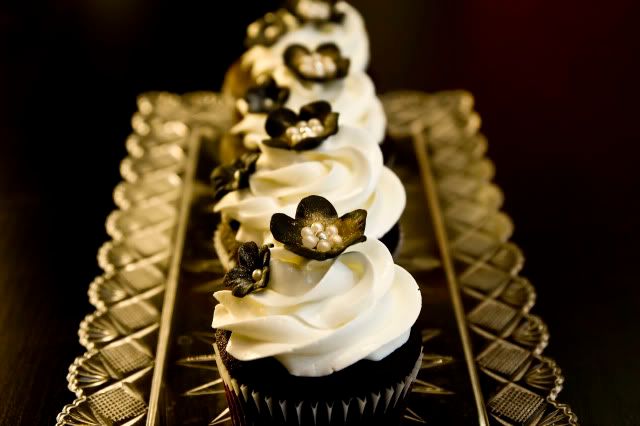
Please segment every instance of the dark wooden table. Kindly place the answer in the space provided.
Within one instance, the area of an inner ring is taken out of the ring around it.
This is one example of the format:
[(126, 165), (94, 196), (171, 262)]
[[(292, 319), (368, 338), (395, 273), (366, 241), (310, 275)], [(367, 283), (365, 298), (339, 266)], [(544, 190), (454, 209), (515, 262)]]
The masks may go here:
[[(638, 7), (635, 1), (526, 1), (522, 2), (353, 0), (368, 21), (374, 57), (371, 70), (380, 91), (402, 88), (429, 90), (464, 88), (474, 93), (497, 172), (497, 181), (506, 193), (506, 209), (516, 221), (515, 239), (528, 255), (525, 272), (540, 294), (535, 309), (549, 324), (553, 338), (547, 352), (562, 365), (567, 382), (560, 400), (570, 403), (585, 425), (640, 425), (638, 401), (640, 373), (638, 248), (640, 244), (639, 213), (639, 50)], [(78, 323), (90, 310), (86, 295), (88, 284), (98, 272), (94, 254), (106, 237), (102, 223), (113, 207), (111, 199), (137, 93), (154, 88), (178, 92), (218, 88), (227, 65), (241, 53), (245, 24), (275, 5), (274, 1), (179, 3), (144, 1), (53, 1), (7, 4), (0, 11), (0, 174), (0, 425), (50, 425), (63, 405), (74, 399), (66, 389), (66, 368), (81, 351), (76, 334)]]

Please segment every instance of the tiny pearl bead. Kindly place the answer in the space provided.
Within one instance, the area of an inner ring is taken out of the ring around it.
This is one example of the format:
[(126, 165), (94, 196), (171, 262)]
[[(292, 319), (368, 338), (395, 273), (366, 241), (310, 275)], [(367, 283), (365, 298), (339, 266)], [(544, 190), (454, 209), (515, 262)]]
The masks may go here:
[(304, 74), (307, 75), (313, 75), (315, 70), (313, 64), (305, 61), (306, 62), (301, 63), (300, 67), (300, 71)]
[(328, 239), (328, 235), (324, 232), (318, 232), (316, 235), (317, 238), (322, 241), (322, 240), (326, 240)]
[(241, 174), (240, 170), (236, 170), (234, 173), (233, 178), (234, 176), (234, 180), (239, 180), (241, 178)]
[(292, 137), (294, 135), (299, 134), (299, 131), (297, 127), (288, 127), (285, 133), (288, 137)]
[(334, 74), (336, 71), (336, 66), (333, 61), (329, 59), (330, 60), (324, 61), (323, 65), (326, 73), (329, 74)]
[(322, 125), (322, 124), (319, 119), (315, 118), (313, 118), (308, 121), (308, 125), (311, 127)]
[(308, 125), (307, 121), (302, 120), (298, 122), (297, 122), (296, 126), (299, 128), (303, 128), (308, 126)]
[(330, 236), (329, 241), (333, 243), (334, 245), (338, 245), (342, 244), (343, 241), (340, 235), (334, 234)]
[(266, 108), (270, 108), (273, 106), (273, 102), (274, 103), (272, 99), (266, 98), (263, 103)]
[(321, 126), (315, 126), (311, 127), (312, 132), (316, 135), (317, 135), (323, 132), (324, 131), (324, 127), (320, 125)]
[(315, 75), (317, 76), (321, 76), (325, 74), (326, 71), (324, 65), (321, 61), (316, 61), (313, 65)]
[(311, 228), (316, 234), (320, 232), (324, 231), (324, 227), (322, 223), (316, 222), (311, 225)]
[(303, 237), (313, 235), (315, 234), (311, 228), (309, 227), (303, 227), (301, 230), (301, 236)]
[(259, 269), (255, 269), (252, 273), (252, 279), (255, 281), (259, 281), (262, 277), (262, 270)]
[(302, 238), (302, 242), (303, 246), (309, 249), (311, 249), (315, 248), (318, 243), (318, 238), (314, 235), (307, 235)]
[(331, 248), (331, 244), (329, 241), (325, 240), (322, 240), (318, 242), (317, 246), (317, 250), (320, 252), (326, 252), (330, 250)]
[(300, 142), (302, 140), (302, 136), (299, 134), (294, 134), (294, 135), (290, 137), (291, 142), (296, 143)]
[(332, 235), (338, 234), (338, 230), (336, 226), (334, 225), (329, 225), (326, 229), (327, 234)]

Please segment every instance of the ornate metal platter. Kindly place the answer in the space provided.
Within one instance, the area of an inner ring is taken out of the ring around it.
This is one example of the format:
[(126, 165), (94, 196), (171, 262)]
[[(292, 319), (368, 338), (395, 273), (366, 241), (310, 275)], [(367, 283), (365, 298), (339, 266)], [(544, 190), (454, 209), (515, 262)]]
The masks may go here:
[[(232, 425), (222, 384), (214, 363), (210, 324), (214, 303), (211, 293), (220, 288), (223, 271), (210, 242), (217, 223), (208, 186), (209, 173), (216, 162), (217, 143), (232, 121), (231, 103), (214, 93), (200, 92), (181, 96), (165, 93), (151, 93), (140, 96), (132, 123), (134, 131), (126, 143), (129, 154), (120, 167), (123, 180), (113, 192), (117, 209), (107, 218), (107, 231), (113, 239), (102, 246), (97, 259), (104, 272), (89, 287), (89, 300), (97, 309), (80, 324), (79, 338), (86, 351), (69, 368), (68, 386), (77, 398), (57, 416), (57, 425)], [(390, 140), (384, 146), (386, 160), (406, 185), (408, 204), (401, 221), (402, 237), (396, 260), (416, 277), (423, 293), (423, 309), (418, 324), (422, 328), (425, 356), (404, 417), (404, 424), (461, 425), (578, 425), (578, 419), (568, 406), (555, 402), (564, 380), (555, 362), (541, 355), (549, 339), (546, 324), (531, 312), (536, 297), (534, 287), (519, 274), (524, 259), (519, 249), (509, 241), (514, 225), (500, 209), (503, 199), (501, 191), (492, 183), (493, 165), (485, 156), (487, 141), (478, 131), (480, 119), (473, 109), (473, 98), (466, 92), (447, 92), (431, 95), (415, 92), (395, 92), (382, 97), (389, 119)]]

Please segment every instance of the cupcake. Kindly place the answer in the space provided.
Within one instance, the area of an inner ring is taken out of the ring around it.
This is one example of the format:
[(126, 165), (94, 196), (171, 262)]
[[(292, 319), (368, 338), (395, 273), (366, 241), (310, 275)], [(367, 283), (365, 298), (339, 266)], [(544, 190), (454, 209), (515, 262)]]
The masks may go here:
[(261, 75), (268, 74), (283, 63), (283, 55), (287, 47), (293, 44), (300, 44), (314, 48), (325, 43), (335, 43), (346, 57), (351, 58), (351, 68), (355, 71), (364, 71), (369, 63), (369, 41), (362, 17), (354, 8), (346, 3), (329, 0), (287, 0), (284, 8), (275, 12), (271, 12), (248, 26), (245, 43), (249, 50), (228, 70), (223, 87), (224, 92), (238, 98), (243, 96), (246, 91)]
[(372, 139), (382, 143), (385, 138), (386, 118), (380, 101), (377, 97), (373, 83), (365, 72), (369, 59), (369, 42), (362, 18), (357, 11), (346, 3), (333, 0), (290, 0), (284, 2), (284, 7), (259, 19), (248, 26), (246, 42), (248, 50), (228, 71), (222, 91), (237, 101), (236, 116), (236, 125), (224, 135), (217, 149), (217, 155), (221, 163), (231, 162), (247, 151), (256, 150), (258, 141), (264, 136), (264, 125), (268, 112), (280, 106), (296, 110), (309, 102), (324, 100), (330, 102), (335, 110), (341, 111), (343, 123), (366, 130)]
[(267, 115), (274, 110), (285, 106), (285, 102), (289, 99), (290, 91), (287, 87), (281, 87), (270, 77), (265, 77), (259, 84), (255, 84), (246, 91), (241, 98), (236, 100), (236, 124), (227, 132), (223, 136), (219, 150), (219, 158), (223, 163), (232, 161), (248, 152), (257, 150), (257, 145), (264, 136), (264, 127)]
[(399, 235), (397, 223), (405, 207), (406, 196), (402, 183), (392, 171), (384, 166), (380, 146), (362, 129), (340, 124), (339, 114), (333, 111), (329, 102), (319, 101), (301, 107), (299, 114), (283, 107), (269, 113), (265, 127), (268, 138), (258, 143), (258, 152), (244, 155), (233, 163), (219, 167), (213, 172), (212, 179), (217, 201), (214, 210), (221, 214), (221, 222), (214, 238), (219, 258), (228, 268), (233, 262), (238, 244), (229, 244), (229, 239), (223, 237), (234, 233), (238, 243), (254, 241), (261, 245), (275, 242), (269, 228), (271, 216), (276, 213), (294, 214), (299, 201), (308, 195), (317, 194), (332, 200), (338, 212), (343, 213), (362, 208), (369, 212), (365, 233), (368, 237), (385, 240), (394, 251)]
[(409, 273), (395, 264), (389, 251), (382, 242), (364, 237), (367, 214), (365, 210), (356, 210), (339, 217), (331, 203), (320, 196), (310, 196), (301, 201), (295, 218), (276, 213), (271, 220), (272, 235), (282, 246), (274, 247), (248, 242), (240, 244), (237, 265), (226, 274), (224, 281), (229, 288), (213, 294), (218, 303), (214, 315), (216, 361), (224, 383), (234, 425), (393, 425), (398, 423), (404, 409), (404, 400), (421, 364), (422, 352), (420, 335), (413, 327), (421, 309), (421, 296), (417, 283)]
[(322, 100), (329, 102), (334, 110), (340, 111), (342, 123), (365, 130), (371, 139), (380, 143), (385, 136), (386, 118), (381, 102), (377, 97), (374, 85), (369, 76), (362, 71), (351, 72), (351, 60), (343, 55), (337, 44), (327, 43), (312, 49), (307, 46), (299, 44), (289, 45), (283, 54), (284, 62), (262, 78), (261, 83), (251, 87), (237, 102), (239, 121), (229, 132), (242, 139), (246, 149), (252, 150), (256, 149), (258, 141), (265, 137), (264, 124), (270, 111), (281, 106), (296, 110), (313, 101)]

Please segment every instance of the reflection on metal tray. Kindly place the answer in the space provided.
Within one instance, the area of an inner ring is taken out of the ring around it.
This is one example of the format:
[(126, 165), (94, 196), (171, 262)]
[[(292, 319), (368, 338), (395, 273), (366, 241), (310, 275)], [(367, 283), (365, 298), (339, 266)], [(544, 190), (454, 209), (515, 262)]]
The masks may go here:
[[(140, 96), (132, 123), (134, 131), (127, 141), (128, 156), (121, 165), (122, 180), (113, 193), (118, 209), (107, 219), (107, 230), (112, 239), (100, 248), (97, 260), (105, 272), (89, 286), (89, 299), (97, 309), (80, 324), (80, 343), (88, 350), (69, 367), (68, 386), (77, 398), (57, 416), (57, 425), (231, 425), (222, 383), (213, 360), (211, 318), (215, 301), (210, 294), (221, 287), (222, 269), (210, 242), (216, 223), (208, 186), (208, 173), (215, 164), (216, 144), (231, 122), (231, 103), (214, 93), (200, 92), (180, 96), (167, 93), (151, 93)], [(564, 381), (558, 366), (542, 354), (549, 338), (545, 323), (530, 312), (536, 298), (533, 286), (518, 274), (524, 261), (520, 250), (508, 241), (514, 228), (509, 218), (499, 211), (503, 200), (501, 190), (491, 183), (494, 165), (485, 157), (487, 142), (478, 131), (480, 121), (468, 92), (445, 92), (432, 95), (416, 92), (396, 92), (382, 96), (389, 121), (389, 139), (383, 147), (387, 164), (394, 169), (406, 186), (408, 203), (401, 221), (402, 237), (396, 260), (416, 277), (423, 293), (423, 310), (418, 323), (422, 329), (425, 357), (402, 424), (471, 425), (578, 425), (577, 418), (568, 407), (555, 401)]]

